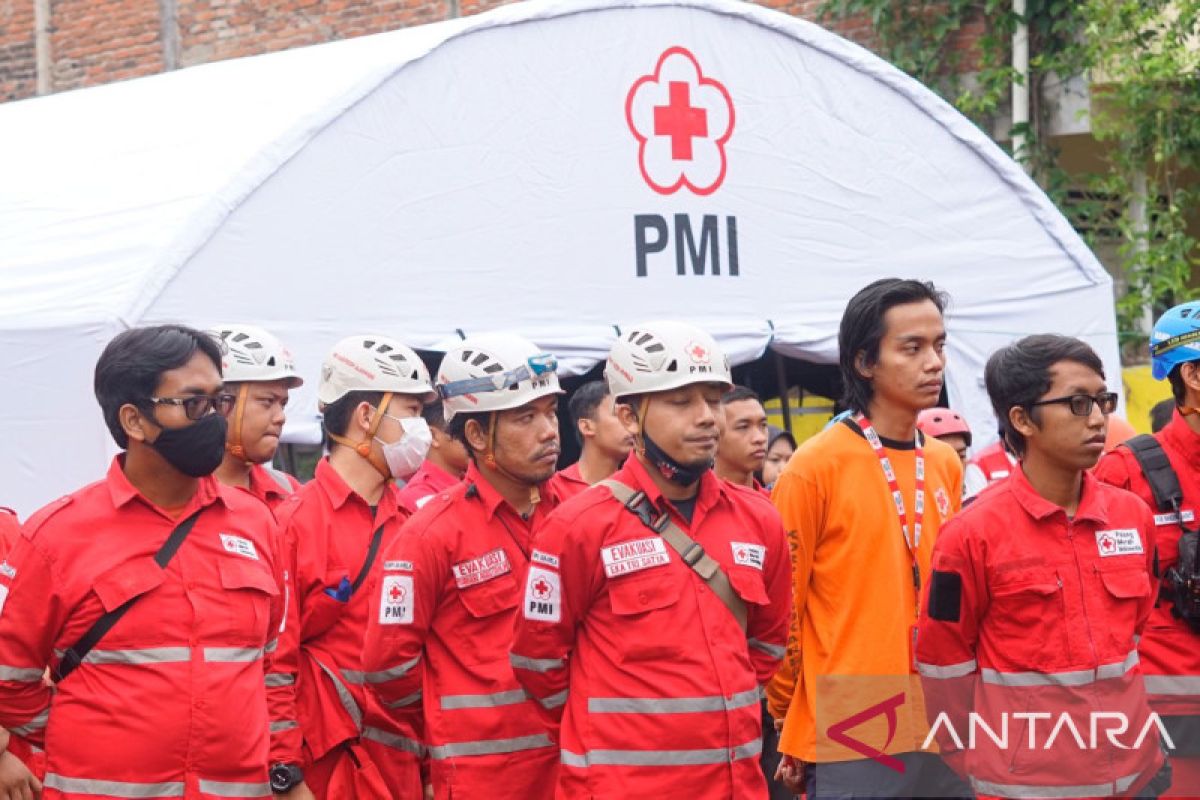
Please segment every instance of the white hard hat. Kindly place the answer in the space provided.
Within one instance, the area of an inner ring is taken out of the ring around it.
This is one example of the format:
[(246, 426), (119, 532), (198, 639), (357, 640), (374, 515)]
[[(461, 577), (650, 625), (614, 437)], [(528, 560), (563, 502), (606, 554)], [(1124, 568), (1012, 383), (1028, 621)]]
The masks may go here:
[(436, 397), (427, 368), (413, 350), (390, 337), (375, 335), (355, 335), (339, 341), (323, 362), (317, 394), (321, 406), (332, 404), (352, 391), (379, 392), (422, 396), (426, 403)]
[(558, 362), (553, 355), (541, 351), (531, 342), (517, 335), (500, 333), (481, 335), (469, 338), (447, 353), (438, 369), (437, 389), (443, 400), (444, 417), (448, 423), (457, 413), (489, 412), (517, 408), (546, 395), (562, 394), (556, 371)]
[(666, 391), (697, 383), (720, 383), (730, 387), (732, 379), (728, 358), (710, 335), (695, 326), (675, 321), (655, 321), (635, 325), (617, 339), (612, 348), (605, 367), (605, 377), (610, 393), (616, 399), (631, 395)]
[(225, 383), (286, 381), (291, 389), (300, 386), (303, 381), (296, 372), (291, 354), (275, 336), (256, 326), (237, 324), (217, 325), (209, 331), (223, 342), (222, 372)]

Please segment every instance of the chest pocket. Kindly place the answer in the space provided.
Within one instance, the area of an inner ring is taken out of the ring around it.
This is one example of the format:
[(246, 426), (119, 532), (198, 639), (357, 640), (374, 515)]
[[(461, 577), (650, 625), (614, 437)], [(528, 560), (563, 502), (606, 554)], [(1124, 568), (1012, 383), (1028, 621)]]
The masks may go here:
[(668, 634), (673, 631), (678, 631), (684, 622), (678, 608), (682, 592), (692, 591), (681, 578), (690, 580), (671, 564), (639, 573), (608, 579), (608, 597), (613, 614), (617, 617), (619, 642), (613, 644), (623, 662), (636, 662), (671, 658), (682, 653), (685, 636)]
[[(154, 605), (168, 599), (155, 591), (167, 581), (167, 575), (150, 556), (143, 556), (122, 563), (98, 577), (93, 585), (93, 590), (103, 610), (95, 613), (95, 619), (102, 613), (112, 612), (130, 601), (140, 598), (126, 614), (103, 638), (97, 647), (103, 649), (119, 649), (114, 645), (141, 646), (166, 643), (171, 635), (161, 623), (153, 622), (159, 617)], [(88, 614), (88, 628), (94, 616)]]
[(735, 566), (726, 570), (730, 582), (737, 595), (748, 605), (766, 606), (770, 604), (770, 600), (766, 592), (763, 577), (760, 571), (751, 567)]
[(212, 639), (214, 643), (226, 644), (225, 637), (229, 637), (228, 645), (240, 645), (261, 646), (275, 637), (276, 631), (268, 629), (270, 623), (272, 599), (279, 595), (279, 589), (269, 571), (259, 562), (252, 562), (240, 559), (222, 559), (218, 564), (226, 624), (225, 634), (214, 632)]
[(1010, 662), (1009, 667), (1019, 670), (1043, 670), (1051, 667), (1051, 659), (1065, 655), (1067, 642), (1062, 622), (1066, 616), (1062, 589), (1058, 575), (1049, 567), (1030, 570), (1022, 570), (997, 577), (990, 590), (991, 598), (987, 619), (993, 640), (1005, 643), (998, 652)]
[(1138, 618), (1150, 593), (1150, 582), (1149, 575), (1142, 563), (1117, 569), (1096, 568), (1105, 591), (1102, 598), (1104, 614), (1103, 618), (1107, 628), (1109, 641), (1114, 657), (1124, 657), (1134, 646), (1133, 637)]
[(457, 597), (466, 612), (468, 624), (475, 623), (470, 631), (448, 632), (450, 636), (458, 636), (461, 646), (456, 648), (463, 663), (467, 665), (476, 665), (507, 658), (507, 648), (512, 634), (512, 615), (521, 601), (520, 590), (515, 577), (511, 571), (484, 582), (456, 590)]

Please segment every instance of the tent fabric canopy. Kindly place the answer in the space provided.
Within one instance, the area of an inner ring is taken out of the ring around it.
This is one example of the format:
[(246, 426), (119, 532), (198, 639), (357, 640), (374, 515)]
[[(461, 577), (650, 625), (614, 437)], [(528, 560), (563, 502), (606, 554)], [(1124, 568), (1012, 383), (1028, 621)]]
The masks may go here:
[(464, 333), (515, 329), (558, 355), (567, 373), (579, 374), (603, 359), (616, 332), (647, 318), (684, 318), (712, 331), (736, 363), (752, 362), (770, 348), (788, 357), (833, 363), (838, 322), (848, 297), (875, 278), (895, 276), (927, 278), (949, 292), (949, 396), (986, 442), (995, 426), (982, 387), (982, 365), (991, 351), (1021, 334), (1049, 330), (1083, 337), (1099, 351), (1112, 375), (1120, 374), (1110, 277), (1038, 187), (986, 136), (933, 93), (867, 51), (794, 17), (730, 0), (551, 0), (508, 6), (474, 17), (227, 62), (0, 106), (0, 349), (7, 390), (0, 398), (0, 426), (6, 441), (1, 501), (25, 513), (99, 475), (114, 449), (91, 394), (91, 371), (107, 339), (130, 326), (178, 320), (200, 326), (239, 321), (263, 325), (289, 344), (308, 383), (293, 396), (287, 438), (317, 440), (316, 375), (324, 351), (343, 335), (381, 331), (420, 349), (444, 350)]

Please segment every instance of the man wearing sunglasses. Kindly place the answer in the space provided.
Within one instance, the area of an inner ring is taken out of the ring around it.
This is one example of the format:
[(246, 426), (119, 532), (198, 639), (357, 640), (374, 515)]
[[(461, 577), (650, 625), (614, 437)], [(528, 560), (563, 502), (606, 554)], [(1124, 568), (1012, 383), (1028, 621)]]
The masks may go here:
[(304, 383), (296, 373), (290, 353), (275, 336), (260, 328), (248, 325), (221, 325), (210, 332), (224, 344), (223, 371), (226, 392), (236, 399), (230, 415), (225, 457), (215, 476), (225, 484), (241, 488), (256, 496), (274, 510), (301, 485), (296, 479), (270, 466), (279, 445), (290, 391)]
[(521, 599), (521, 578), (535, 553), (531, 550), (532, 532), (559, 500), (547, 481), (554, 473), (559, 451), (557, 408), (560, 391), (554, 356), (540, 352), (533, 343), (509, 333), (470, 337), (444, 356), (436, 377), (450, 434), (464, 443), (471, 458), (463, 481), (430, 499), (384, 547), (382, 583), (373, 597), (363, 659), (372, 686), (384, 705), (424, 722), (434, 794), (438, 798), (493, 798), (497, 800), (536, 800), (553, 796), (558, 756), (531, 699), (516, 681), (508, 657), (514, 619)]
[(1094, 473), (1102, 481), (1135, 492), (1154, 513), (1158, 575), (1162, 577), (1163, 597), (1156, 605), (1139, 647), (1151, 707), (1161, 715), (1175, 745), (1171, 755), (1173, 774), (1172, 795), (1200, 797), (1200, 615), (1195, 598), (1200, 588), (1190, 577), (1197, 571), (1198, 512), (1200, 508), (1200, 371), (1200, 302), (1189, 302), (1170, 309), (1155, 324), (1150, 343), (1153, 378), (1169, 381), (1175, 410), (1168, 424), (1156, 435), (1138, 437), (1113, 450), (1101, 460)]
[[(1136, 646), (1158, 594), (1151, 582), (1154, 524), (1149, 510), (1134, 494), (1097, 481), (1089, 472), (1103, 452), (1108, 417), (1116, 408), (1118, 397), (1107, 389), (1102, 363), (1091, 347), (1076, 339), (1052, 334), (1027, 337), (992, 354), (985, 369), (986, 388), (1007, 440), (1021, 460), (1011, 476), (992, 487), (946, 525), (934, 546), (931, 578), (923, 595), (916, 653), (930, 720), (946, 761), (970, 779), (977, 794), (1004, 797), (1158, 796), (1170, 783), (1155, 721), (1150, 714)], [(1007, 724), (1011, 737), (967, 736), (974, 719), (997, 731)]]
[[(107, 344), (95, 368), (94, 390), (110, 433), (123, 452), (114, 459), (106, 477), (35, 512), (0, 572), (0, 725), (46, 751), (46, 797), (241, 797), (267, 795), (268, 722), (263, 657), (273, 644), (282, 613), (274, 565), (274, 519), (260, 501), (220, 484), (211, 476), (223, 456), (230, 399), (222, 391), (220, 344), (206, 334), (177, 324), (126, 330)], [(47, 666), (56, 680), (52, 690), (42, 680)]]
[(355, 335), (339, 341), (323, 361), (317, 393), (330, 453), (317, 464), (314, 478), (278, 508), (291, 604), (273, 670), (266, 677), (272, 702), (272, 790), (290, 800), (393, 797), (419, 797), (421, 790), (418, 731), (376, 701), (368, 687), (382, 676), (362, 665), (362, 643), (368, 620), (370, 597), (377, 592), (380, 552), (386, 538), (398, 530), (409, 514), (400, 505), (394, 480), (412, 477), (429, 448), (430, 434), (420, 411), (434, 395), (427, 369), (414, 351), (388, 336)]

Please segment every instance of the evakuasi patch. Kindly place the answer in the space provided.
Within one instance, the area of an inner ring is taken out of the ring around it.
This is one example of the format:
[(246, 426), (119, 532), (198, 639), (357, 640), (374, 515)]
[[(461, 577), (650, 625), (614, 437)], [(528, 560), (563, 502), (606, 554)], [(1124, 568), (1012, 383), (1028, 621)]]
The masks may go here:
[(602, 548), (602, 556), (606, 575), (610, 578), (616, 577), (650, 568), (665, 565), (670, 562), (664, 541), (659, 537), (644, 538)]

